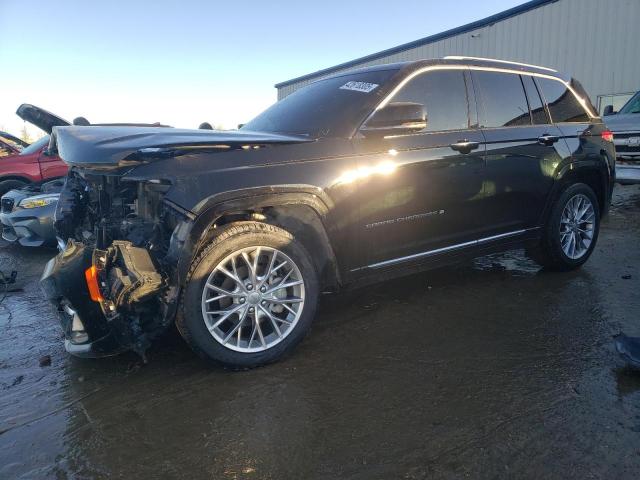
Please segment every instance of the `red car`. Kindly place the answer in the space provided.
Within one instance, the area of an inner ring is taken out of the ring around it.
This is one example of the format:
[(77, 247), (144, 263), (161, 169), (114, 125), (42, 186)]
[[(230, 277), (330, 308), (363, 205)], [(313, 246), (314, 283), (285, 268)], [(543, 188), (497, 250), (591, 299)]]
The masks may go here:
[[(8, 134), (0, 133), (0, 197), (10, 190), (22, 187), (30, 183), (34, 183), (65, 176), (67, 172), (67, 165), (56, 155), (48, 155), (49, 135), (46, 136), (29, 145)], [(29, 104), (22, 104), (16, 112), (22, 119), (40, 128), (47, 133), (50, 134), (54, 126), (69, 125), (68, 122), (44, 110)]]

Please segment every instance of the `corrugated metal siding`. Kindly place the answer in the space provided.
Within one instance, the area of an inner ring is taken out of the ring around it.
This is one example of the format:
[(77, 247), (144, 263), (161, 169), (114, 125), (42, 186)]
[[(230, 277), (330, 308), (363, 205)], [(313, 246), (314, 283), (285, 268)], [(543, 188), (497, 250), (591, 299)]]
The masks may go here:
[[(640, 41), (638, 35), (638, 26), (640, 22), (640, 0), (561, 0), (473, 31), (410, 49), (353, 67), (345, 68), (344, 71), (371, 65), (442, 57), (448, 55), (464, 55), (497, 58), (552, 67), (572, 75), (582, 83), (594, 102), (598, 95), (629, 92), (640, 90)], [(319, 77), (284, 86), (278, 90), (278, 99), (283, 98), (299, 88), (315, 80)]]

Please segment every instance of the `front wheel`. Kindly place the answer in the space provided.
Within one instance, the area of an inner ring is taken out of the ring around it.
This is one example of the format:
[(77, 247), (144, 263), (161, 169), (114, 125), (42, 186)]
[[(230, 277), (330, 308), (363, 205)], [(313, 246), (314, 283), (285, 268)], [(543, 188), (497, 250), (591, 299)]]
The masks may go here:
[(541, 243), (538, 249), (532, 252), (532, 258), (545, 267), (557, 270), (569, 270), (577, 268), (585, 263), (594, 250), (598, 238), (600, 223), (600, 212), (596, 195), (588, 185), (581, 183), (576, 183), (565, 189), (559, 197), (553, 206), (547, 224), (544, 228)]
[(250, 368), (278, 360), (295, 347), (308, 331), (316, 311), (319, 289), (316, 271), (306, 250), (291, 234), (277, 227), (257, 222), (239, 222), (224, 227), (208, 246), (194, 260), (184, 291), (177, 321), (179, 331), (195, 352), (204, 357), (231, 368)]

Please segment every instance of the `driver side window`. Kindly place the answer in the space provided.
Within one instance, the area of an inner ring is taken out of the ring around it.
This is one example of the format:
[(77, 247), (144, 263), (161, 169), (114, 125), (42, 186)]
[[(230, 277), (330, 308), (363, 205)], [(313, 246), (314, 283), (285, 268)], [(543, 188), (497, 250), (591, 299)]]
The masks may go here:
[(463, 70), (437, 70), (424, 73), (413, 78), (392, 98), (391, 102), (412, 102), (424, 105), (427, 116), (427, 126), (422, 132), (430, 132), (469, 129), (468, 103), (467, 94)]

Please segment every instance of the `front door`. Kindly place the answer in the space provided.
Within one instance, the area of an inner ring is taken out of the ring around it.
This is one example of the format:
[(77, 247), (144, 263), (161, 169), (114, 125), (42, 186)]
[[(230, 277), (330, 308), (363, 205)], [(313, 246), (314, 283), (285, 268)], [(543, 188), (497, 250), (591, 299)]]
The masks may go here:
[(41, 151), (38, 157), (41, 173), (44, 180), (56, 178), (65, 176), (67, 174), (68, 166), (56, 155), (49, 155), (45, 153), (48, 147), (44, 147)]
[(360, 233), (367, 266), (384, 266), (426, 258), (478, 238), (478, 232), (482, 227), (480, 206), (484, 165), (484, 141), (481, 131), (475, 127), (475, 117), (469, 115), (468, 73), (463, 69), (427, 71), (413, 78), (397, 92), (389, 102), (411, 102), (425, 105), (428, 127), (417, 133), (376, 138), (357, 138), (354, 145), (359, 158), (357, 177), (360, 203)]

